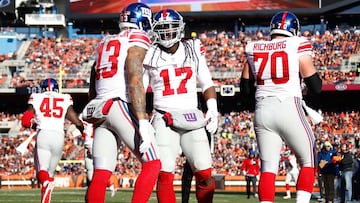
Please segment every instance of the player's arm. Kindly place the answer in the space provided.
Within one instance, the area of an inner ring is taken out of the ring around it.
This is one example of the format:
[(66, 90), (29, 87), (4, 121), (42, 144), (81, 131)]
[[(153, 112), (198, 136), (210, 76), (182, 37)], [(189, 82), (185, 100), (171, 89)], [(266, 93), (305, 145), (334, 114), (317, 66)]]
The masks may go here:
[(322, 81), (315, 67), (314, 68), (312, 57), (309, 55), (303, 55), (299, 57), (299, 59), (300, 73), (308, 90), (308, 100), (310, 101), (309, 106), (316, 109), (319, 109), (321, 105), (321, 97)]
[(126, 70), (128, 78), (129, 91), (130, 99), (131, 97), (131, 102), (138, 120), (146, 119), (147, 121), (148, 117), (146, 111), (146, 100), (145, 91), (143, 83), (143, 61), (146, 54), (147, 50), (138, 46), (133, 46), (128, 49), (128, 54), (126, 60)]
[(90, 82), (89, 90), (88, 95), (88, 99), (90, 100), (95, 98), (96, 96), (95, 82), (96, 70), (95, 72), (96, 64), (97, 63), (94, 63), (91, 69)]
[(212, 86), (208, 88), (204, 91), (203, 95), (206, 102), (207, 101), (210, 99), (215, 99), (215, 101), (217, 97), (215, 88), (216, 87)]
[(74, 110), (72, 105), (70, 105), (67, 110), (66, 115), (65, 117), (72, 122), (81, 133), (82, 134), (84, 130), (84, 126), (82, 121), (80, 120), (78, 115)]
[(300, 70), (301, 75), (307, 87), (312, 93), (319, 94), (321, 93), (322, 84), (322, 80), (321, 80), (319, 75), (317, 72), (316, 68), (314, 67), (312, 57), (309, 55), (302, 55), (304, 56), (300, 56), (299, 60)]
[(22, 126), (27, 127), (25, 128), (29, 128), (31, 127), (33, 123), (32, 121), (35, 115), (35, 110), (32, 104), (29, 104), (27, 109), (24, 113), (24, 114), (22, 118)]
[(247, 62), (242, 72), (240, 83), (240, 94), (246, 96), (247, 96), (251, 95), (254, 89), (254, 78), (252, 73), (251, 72), (250, 66), (248, 62)]

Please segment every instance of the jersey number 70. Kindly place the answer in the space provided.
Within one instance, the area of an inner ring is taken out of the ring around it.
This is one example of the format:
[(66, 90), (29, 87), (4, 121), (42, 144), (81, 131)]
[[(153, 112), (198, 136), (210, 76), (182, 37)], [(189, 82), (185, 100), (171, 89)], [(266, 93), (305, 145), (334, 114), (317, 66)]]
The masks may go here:
[[(275, 84), (282, 84), (286, 83), (289, 79), (289, 69), (288, 54), (284, 51), (277, 51), (270, 54), (271, 53), (254, 52), (254, 60), (255, 62), (259, 60), (261, 60), (257, 76), (257, 85), (264, 85), (263, 75), (265, 68), (269, 66), (270, 64), (270, 71), (272, 82)], [(277, 71), (277, 61), (280, 60), (281, 62), (282, 72), (282, 76), (280, 77), (278, 76)], [(269, 65), (267, 64), (269, 61)]]

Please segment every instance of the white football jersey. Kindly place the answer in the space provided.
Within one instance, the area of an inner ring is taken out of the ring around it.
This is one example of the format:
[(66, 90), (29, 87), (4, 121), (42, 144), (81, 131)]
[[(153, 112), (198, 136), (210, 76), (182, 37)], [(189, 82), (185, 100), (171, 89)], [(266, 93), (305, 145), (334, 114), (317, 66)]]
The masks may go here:
[(190, 39), (179, 43), (179, 47), (175, 53), (171, 54), (161, 50), (157, 45), (153, 45), (148, 51), (144, 61), (144, 66), (145, 70), (144, 77), (144, 85), (150, 85), (154, 95), (153, 102), (154, 108), (166, 111), (168, 110), (185, 109), (193, 109), (198, 107), (197, 84), (204, 91), (214, 85), (205, 58), (205, 48), (198, 39), (194, 40)]
[(97, 48), (96, 68), (96, 77), (95, 84), (97, 96), (98, 99), (108, 99), (116, 97), (120, 97), (124, 101), (131, 102), (129, 97), (127, 83), (126, 78), (125, 64), (129, 48), (133, 46), (138, 46), (148, 50), (151, 42), (149, 38), (144, 31), (132, 29), (129, 30), (126, 30), (116, 35), (111, 35), (104, 37)]
[(32, 104), (35, 111), (35, 118), (37, 125), (37, 129), (42, 129), (58, 131), (64, 133), (64, 126), (65, 116), (67, 112), (69, 106), (73, 105), (72, 97), (68, 94), (61, 94), (56, 92), (48, 91), (49, 92), (37, 93), (32, 93), (29, 99), (28, 104)]
[(262, 41), (250, 42), (246, 47), (246, 54), (256, 82), (256, 98), (271, 96), (277, 97), (281, 99), (291, 96), (302, 98), (300, 83), (299, 66), (299, 57), (306, 54), (312, 56), (312, 45), (306, 38), (294, 36), (296, 37), (288, 37), (280, 39), (274, 39), (270, 41)]

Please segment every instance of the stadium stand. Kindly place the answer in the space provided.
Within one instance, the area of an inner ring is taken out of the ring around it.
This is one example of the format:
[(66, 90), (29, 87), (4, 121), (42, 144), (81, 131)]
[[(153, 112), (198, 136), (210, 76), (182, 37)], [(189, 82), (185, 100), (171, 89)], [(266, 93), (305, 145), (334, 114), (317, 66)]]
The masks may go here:
[[(18, 28), (1, 28), (0, 36), (17, 36), (16, 49), (7, 50), (0, 53), (0, 90), (14, 90), (20, 87), (36, 87), (41, 79), (48, 77), (60, 78), (59, 71), (63, 70), (63, 88), (68, 89), (75, 89), (73, 94), (85, 94), (89, 83), (89, 71), (95, 59), (96, 46), (106, 29), (97, 31), (96, 35), (74, 33), (79, 31), (85, 32), (83, 27), (75, 28), (71, 35), (65, 35), (61, 34), (63, 28), (57, 28), (59, 36), (47, 35), (43, 36), (42, 29)], [(306, 27), (315, 28), (303, 30), (301, 34), (312, 42), (314, 49), (314, 62), (321, 74), (324, 85), (340, 84), (355, 85), (355, 94), (360, 91), (360, 78), (359, 74), (360, 60), (359, 52), (360, 44), (360, 37), (359, 26), (349, 25), (334, 26), (327, 29), (318, 29), (316, 26), (319, 16), (331, 13), (332, 9), (326, 8), (310, 14), (309, 18), (313, 21)], [(259, 25), (257, 29), (250, 29), (246, 26), (242, 27), (240, 31), (236, 32), (220, 28), (208, 29), (207, 24), (197, 28), (196, 34), (202, 41), (206, 48), (207, 61), (217, 86), (232, 85), (239, 88), (240, 74), (246, 61), (244, 50), (245, 46), (248, 41), (268, 38), (267, 28)], [(221, 123), (215, 138), (215, 147), (213, 169), (214, 174), (224, 175), (227, 182), (225, 189), (243, 190), (244, 182), (240, 175), (240, 166), (247, 150), (257, 148), (255, 141), (256, 137), (252, 128), (253, 114), (250, 110), (238, 111), (234, 108), (231, 112), (221, 114)], [(34, 183), (34, 171), (33, 149), (34, 141), (30, 142), (24, 155), (16, 152), (16, 148), (31, 134), (31, 130), (22, 128), (18, 123), (23, 113), (12, 113), (13, 109), (7, 109), (1, 108), (0, 119), (0, 177), (11, 177), (15, 180), (25, 181), (15, 183), (28, 187)], [(360, 159), (359, 139), (360, 135), (360, 114), (357, 103), (357, 109), (340, 111), (323, 111), (324, 121), (313, 127), (317, 138), (315, 150), (319, 151), (323, 142), (329, 141), (335, 146), (345, 142), (350, 143), (355, 158)], [(83, 162), (84, 153), (82, 137), (73, 137), (71, 123), (66, 123), (64, 129), (67, 135), (63, 156), (57, 170), (58, 177), (73, 176), (85, 176), (85, 168)], [(114, 176), (122, 187), (131, 187), (133, 180), (139, 172), (140, 164), (125, 146), (121, 146), (118, 152), (118, 160)], [(176, 167), (177, 178), (182, 174), (184, 158), (179, 156)], [(279, 182), (282, 182), (287, 170), (280, 166), (279, 173)], [(263, 24), (253, 11), (248, 12), (254, 22)], [(82, 186), (83, 181), (80, 179), (68, 184), (74, 186)], [(11, 186), (14, 182), (0, 181), (0, 186)], [(222, 107), (235, 101), (226, 101)], [(335, 24), (339, 22), (329, 20), (329, 24)], [(335, 13), (328, 18), (334, 19)], [(349, 16), (349, 20), (345, 21), (354, 23)], [(10, 98), (14, 95), (5, 94)], [(118, 16), (111, 18), (112, 22)], [(329, 88), (330, 92), (337, 90)], [(197, 18), (192, 15), (188, 18)], [(204, 16), (199, 18), (204, 21)], [(9, 102), (4, 98), (4, 102)]]

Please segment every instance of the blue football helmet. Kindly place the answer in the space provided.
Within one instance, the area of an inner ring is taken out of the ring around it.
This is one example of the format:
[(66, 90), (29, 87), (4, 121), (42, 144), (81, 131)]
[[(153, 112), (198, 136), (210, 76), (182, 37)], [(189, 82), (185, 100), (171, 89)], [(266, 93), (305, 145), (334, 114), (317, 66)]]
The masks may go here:
[(185, 24), (183, 20), (183, 18), (177, 11), (170, 9), (163, 9), (165, 10), (161, 10), (154, 15), (153, 24), (153, 28), (154, 42), (159, 44), (167, 48), (171, 47), (173, 45), (177, 42), (180, 41), (184, 34), (184, 30)]
[(289, 37), (294, 36), (298, 36), (300, 30), (300, 26), (299, 21), (295, 14), (291, 12), (287, 11), (281, 11), (274, 15), (271, 20), (270, 27), (270, 36), (274, 34), (284, 35)]
[(59, 88), (58, 83), (55, 79), (51, 78), (46, 78), (48, 79), (44, 79), (41, 83), (41, 92), (51, 91), (58, 92), (59, 92)]
[(141, 3), (132, 3), (122, 10), (121, 14), (120, 15), (120, 21), (119, 26), (121, 31), (125, 28), (133, 28), (143, 30), (147, 32), (151, 30), (152, 20), (152, 11), (150, 7), (145, 4)]

